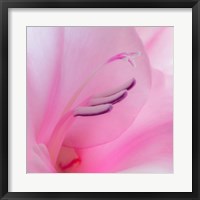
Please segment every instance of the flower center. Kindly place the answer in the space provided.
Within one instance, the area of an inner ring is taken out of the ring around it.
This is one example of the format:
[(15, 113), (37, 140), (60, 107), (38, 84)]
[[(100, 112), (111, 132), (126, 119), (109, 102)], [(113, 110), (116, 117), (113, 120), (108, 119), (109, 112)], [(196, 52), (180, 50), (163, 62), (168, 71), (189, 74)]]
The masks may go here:
[(124, 99), (128, 94), (129, 91), (135, 86), (136, 82), (135, 77), (129, 80), (123, 84), (117, 87), (113, 90), (108, 91), (104, 94), (100, 94), (97, 96), (90, 97), (82, 102), (80, 105), (73, 110), (70, 109), (73, 103), (77, 98), (80, 94), (89, 81), (97, 74), (101, 67), (106, 65), (117, 60), (124, 60), (129, 62), (131, 66), (136, 67), (134, 59), (135, 57), (141, 54), (138, 52), (133, 52), (129, 53), (121, 53), (116, 55), (112, 57), (108, 60), (89, 76), (78, 90), (74, 94), (71, 99), (68, 103), (63, 112), (60, 119), (56, 125), (53, 131), (51, 138), (48, 143), (48, 147), (49, 151), (53, 164), (59, 166), (59, 169), (63, 169), (66, 170), (72, 166), (80, 163), (79, 157), (75, 156), (75, 158), (69, 158), (60, 166), (60, 162), (65, 154), (62, 147), (64, 139), (69, 128), (73, 123), (77, 117), (92, 116), (99, 115), (107, 113), (112, 110), (114, 104), (118, 103)]
[(91, 116), (98, 115), (102, 114), (107, 113), (112, 110), (113, 106), (112, 105), (117, 103), (123, 100), (128, 94), (128, 90), (130, 90), (136, 84), (136, 80), (133, 78), (124, 84), (114, 90), (113, 90), (101, 95), (101, 96), (91, 98), (87, 104), (89, 105), (85, 106), (77, 107), (74, 111), (74, 116)]

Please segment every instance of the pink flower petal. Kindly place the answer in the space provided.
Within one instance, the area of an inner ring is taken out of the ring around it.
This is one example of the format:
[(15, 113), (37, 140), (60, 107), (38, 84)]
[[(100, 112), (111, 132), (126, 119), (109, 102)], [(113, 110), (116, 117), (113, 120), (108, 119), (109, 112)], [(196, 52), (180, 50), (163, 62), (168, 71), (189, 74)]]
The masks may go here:
[[(82, 163), (74, 172), (116, 172), (121, 171), (138, 172), (153, 173), (157, 168), (164, 173), (171, 173), (173, 170), (173, 119), (172, 103), (173, 105), (172, 91), (172, 77), (164, 74), (154, 69), (153, 76), (153, 83), (150, 96), (147, 102), (130, 128), (119, 138), (107, 144), (92, 148), (79, 150), (78, 152), (82, 159)], [(151, 165), (151, 169), (147, 167)]]
[(38, 27), (27, 27), (27, 75), (28, 85), (27, 90), (29, 107), (28, 118), (31, 117), (32, 118), (31, 122), (32, 122), (35, 129), (35, 136), (41, 142), (48, 136), (46, 136), (49, 129), (48, 123), (51, 123), (55, 118), (54, 114), (57, 107), (56, 103), (57, 96), (59, 91), (60, 81), (62, 62), (63, 43), (64, 35), (64, 28)]
[[(28, 84), (28, 130), (27, 159), (28, 172), (55, 172), (55, 167), (64, 172), (104, 172), (129, 171), (133, 172), (142, 171), (150, 172), (160, 167), (165, 172), (172, 172), (172, 101), (172, 60), (172, 28), (158, 29), (142, 28), (137, 30), (140, 34), (140, 39), (133, 28), (121, 27), (57, 27), (51, 28), (41, 27), (27, 29), (27, 44), (28, 54), (27, 58)], [(90, 99), (101, 98), (103, 94), (117, 90), (134, 77), (136, 84), (132, 89), (128, 90), (126, 98), (113, 105), (113, 109), (109, 112), (101, 115), (84, 117), (71, 116), (72, 121), (67, 120), (67, 116), (80, 106), (86, 106)], [(132, 59), (122, 56), (132, 52), (140, 52)], [(153, 85), (151, 85), (151, 75), (153, 71)], [(152, 167), (147, 170), (144, 165)], [(152, 71), (153, 67), (160, 70)], [(151, 67), (148, 61), (150, 57)], [(149, 97), (150, 88), (151, 92)]]
[(173, 50), (174, 46), (173, 37), (173, 27), (153, 27), (146, 29), (137, 27), (136, 29), (144, 45), (152, 66), (153, 67), (160, 70), (165, 72), (166, 73), (173, 74)]
[[(136, 79), (136, 85), (128, 92), (128, 96), (117, 104), (113, 106), (113, 109), (107, 114), (90, 117), (77, 117), (72, 126), (67, 131), (64, 143), (65, 146), (80, 148), (90, 147), (112, 141), (121, 135), (132, 123), (147, 99), (151, 83), (151, 77), (148, 60), (145, 53), (142, 45), (137, 35), (132, 29), (124, 28), (106, 28), (100, 29), (99, 27), (98, 37), (110, 38), (109, 44), (112, 45), (112, 52), (141, 52), (141, 56), (135, 58), (136, 67), (134, 68), (130, 63), (123, 60), (118, 60), (101, 67), (90, 81), (86, 85), (73, 106), (75, 107), (89, 96), (93, 97), (111, 91), (127, 82), (127, 80)], [(91, 27), (91, 33), (93, 36), (93, 30)], [(100, 50), (98, 54), (102, 54)], [(101, 63), (108, 59), (108, 57), (103, 61)], [(97, 39), (101, 41), (100, 38), (95, 38)], [(97, 48), (94, 45), (93, 48)]]

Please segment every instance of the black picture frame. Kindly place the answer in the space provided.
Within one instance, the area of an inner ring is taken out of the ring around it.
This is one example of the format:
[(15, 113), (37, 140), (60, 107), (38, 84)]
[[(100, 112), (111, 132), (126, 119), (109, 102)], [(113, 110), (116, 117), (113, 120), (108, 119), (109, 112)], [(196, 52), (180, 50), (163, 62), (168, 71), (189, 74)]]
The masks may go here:
[[(128, 198), (133, 199), (184, 199), (191, 200), (200, 199), (200, 149), (199, 147), (200, 143), (199, 130), (200, 126), (199, 119), (200, 104), (199, 97), (200, 73), (199, 66), (200, 50), (199, 52), (200, 44), (200, 4), (199, 0), (0, 0), (0, 41), (1, 45), (0, 52), (0, 79), (1, 83), (0, 88), (0, 161), (0, 198), (5, 200), (10, 199), (68, 199), (124, 199)], [(87, 192), (76, 192), (78, 193), (70, 192), (48, 192), (8, 192), (8, 185), (9, 182), (8, 177), (8, 133), (9, 129), (8, 118), (8, 102), (9, 98), (8, 93), (8, 69), (8, 14), (8, 8), (192, 8), (192, 85), (192, 192), (128, 192), (125, 193), (121, 192), (116, 193), (110, 192), (109, 193), (103, 192), (99, 193)]]

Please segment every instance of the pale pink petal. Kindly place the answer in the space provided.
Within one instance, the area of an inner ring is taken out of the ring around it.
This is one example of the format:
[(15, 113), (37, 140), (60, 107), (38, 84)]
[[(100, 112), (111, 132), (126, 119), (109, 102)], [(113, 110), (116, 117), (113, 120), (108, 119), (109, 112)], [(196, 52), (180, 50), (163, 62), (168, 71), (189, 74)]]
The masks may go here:
[(174, 46), (173, 39), (173, 27), (149, 27), (147, 28), (137, 27), (136, 30), (141, 39), (142, 40), (151, 63), (152, 67), (160, 70), (166, 72), (164, 73), (173, 74), (173, 50)]
[[(43, 27), (38, 27), (34, 28), (28, 28), (28, 45), (28, 88), (29, 114), (34, 122), (35, 133), (37, 142), (46, 144), (51, 146), (48, 142), (52, 135), (56, 135), (55, 130), (59, 132), (62, 138), (52, 139), (54, 143), (50, 151), (56, 154), (55, 148), (60, 147), (64, 133), (71, 138), (66, 140), (69, 146), (74, 146), (83, 147), (96, 145), (111, 141), (117, 137), (130, 125), (137, 114), (142, 107), (148, 95), (150, 84), (150, 73), (149, 64), (140, 41), (136, 34), (132, 28), (88, 27), (49, 28)], [(121, 103), (121, 106), (117, 106), (111, 115), (101, 116), (90, 119), (77, 118), (70, 130), (70, 124), (66, 126), (65, 131), (63, 134), (56, 128), (62, 119), (64, 114), (70, 111), (91, 95), (95, 95), (105, 91), (114, 89), (133, 77), (137, 79), (137, 86), (134, 90), (134, 93), (130, 93), (128, 98)], [(136, 60), (137, 66), (134, 71), (128, 62), (121, 61), (109, 63), (105, 67), (104, 63), (113, 56), (123, 52), (141, 52), (142, 55)], [(99, 69), (95, 76), (87, 84), (87, 79), (98, 69)], [(109, 122), (113, 117), (113, 126), (108, 126)], [(81, 132), (76, 130), (76, 127), (80, 128), (79, 123), (81, 123)], [(131, 103), (132, 99), (134, 100), (134, 104)], [(87, 128), (89, 122), (90, 129)], [(120, 123), (118, 127), (114, 125)], [(111, 130), (112, 134), (108, 134)], [(131, 112), (126, 111), (131, 110)]]
[(28, 157), (27, 164), (27, 173), (31, 172), (32, 173), (55, 173), (56, 171), (53, 166), (51, 162), (50, 158), (48, 154), (48, 151), (45, 145), (41, 144), (39, 145), (35, 145), (32, 151), (32, 154)]
[(32, 124), (29, 120), (28, 125), (28, 132), (29, 134), (27, 138), (27, 173), (51, 173), (56, 172), (56, 171), (52, 164), (48, 150), (44, 144), (38, 144), (36, 141), (32, 126), (30, 125)]
[[(102, 144), (113, 140), (120, 136), (132, 123), (147, 99), (151, 83), (151, 75), (148, 60), (142, 45), (137, 35), (133, 29), (125, 28), (97, 28), (97, 30), (93, 28), (90, 30), (92, 37), (98, 35), (98, 38), (95, 38), (95, 41), (102, 41), (101, 37), (105, 40), (109, 39), (109, 45), (113, 45), (107, 51), (107, 55), (115, 55), (116, 52), (139, 52), (142, 54), (135, 58), (136, 67), (134, 67), (128, 62), (121, 59), (103, 66), (98, 70), (94, 77), (87, 84), (74, 105), (74, 107), (76, 106), (89, 96), (98, 96), (103, 93), (118, 88), (129, 80), (135, 77), (136, 85), (128, 92), (128, 96), (120, 102), (114, 105), (112, 110), (107, 114), (89, 117), (76, 117), (76, 119), (72, 126), (66, 131), (66, 137), (63, 145), (78, 148), (84, 148)], [(109, 56), (106, 57), (103, 62), (109, 59)], [(92, 46), (95, 50), (99, 46)], [(97, 53), (102, 54), (99, 48)], [(74, 82), (74, 86), (78, 84)], [(85, 63), (83, 59), (82, 64)], [(102, 62), (100, 60), (99, 66)], [(107, 43), (105, 43), (106, 47)], [(86, 76), (82, 78), (88, 77)]]
[(64, 29), (57, 27), (42, 27), (44, 28), (36, 27), (28, 27), (27, 30), (27, 81), (28, 85), (27, 88), (29, 108), (28, 117), (32, 117), (32, 121), (35, 131), (35, 135), (37, 138), (44, 137), (42, 130), (44, 125), (48, 122), (48, 118), (52, 119), (56, 106), (57, 96), (60, 79), (62, 63), (63, 42), (64, 36)]
[[(121, 83), (128, 78), (134, 76), (139, 80), (133, 96), (142, 93), (140, 100), (136, 98), (134, 104), (136, 108), (135, 115), (144, 102), (148, 92), (148, 88), (150, 84), (150, 73), (148, 65), (148, 60), (144, 53), (137, 59), (138, 68), (134, 69), (134, 74), (131, 75), (130, 68), (126, 67), (127, 63), (123, 62), (118, 62), (114, 63), (100, 71), (95, 78), (80, 95), (77, 93), (90, 75), (109, 58), (122, 52), (135, 52), (139, 51), (144, 52), (142, 46), (137, 36), (132, 28), (92, 27), (78, 27), (56, 28), (37, 27), (35, 28), (28, 28), (28, 45), (28, 97), (31, 105), (30, 112), (33, 116), (37, 133), (37, 141), (47, 143), (57, 123), (64, 113), (73, 108), (86, 97), (91, 94), (100, 92), (104, 89), (110, 89), (114, 86)], [(80, 146), (93, 145), (91, 140), (87, 142), (91, 144), (84, 144)], [(142, 76), (147, 78), (141, 79)], [(91, 134), (92, 130), (87, 134)], [(110, 80), (112, 77), (112, 83)]]
[[(103, 27), (82, 27), (54, 28), (38, 27), (27, 29), (28, 51), (27, 63), (28, 79), (28, 120), (31, 128), (28, 132), (28, 171), (39, 172), (54, 172), (54, 158), (52, 166), (52, 153), (59, 157), (59, 161), (65, 162), (63, 166), (73, 165), (67, 172), (110, 172), (123, 171), (129, 168), (133, 172), (142, 171), (149, 171), (143, 168), (145, 164), (151, 166), (152, 171), (159, 166), (167, 172), (172, 172), (172, 77), (165, 75), (172, 73), (172, 27), (153, 31), (147, 36), (140, 34), (144, 47), (135, 31), (131, 28), (123, 27), (119, 28)], [(136, 78), (136, 86), (129, 91), (127, 97), (113, 106), (111, 111), (103, 115), (88, 117), (73, 117), (73, 111), (88, 99), (117, 88), (132, 78)], [(104, 65), (106, 61), (114, 56), (124, 52), (138, 52), (142, 54), (134, 59), (135, 68), (123, 59)], [(153, 70), (153, 85), (151, 86), (151, 69), (149, 63), (148, 56), (152, 67), (161, 71)], [(88, 149), (73, 149), (69, 150), (68, 146), (78, 148), (93, 147)], [(148, 98), (150, 86), (152, 95)], [(64, 117), (69, 114), (71, 121)], [(110, 142), (110, 143), (96, 147), (94, 146)], [(65, 147), (61, 147), (64, 138)], [(56, 141), (52, 148), (51, 142)], [(39, 143), (45, 143), (49, 149), (44, 145)]]
[[(164, 75), (161, 71), (154, 70), (153, 75), (153, 85), (151, 90), (151, 94), (148, 101), (145, 105), (133, 124), (121, 137), (110, 143), (94, 148), (79, 150), (79, 153), (82, 159), (82, 163), (75, 171), (88, 172), (112, 172), (123, 171), (130, 168), (132, 172), (144, 172), (146, 173), (155, 172), (155, 168), (162, 168), (162, 172), (169, 173), (173, 172), (173, 120), (173, 114), (172, 110), (173, 106), (172, 89), (172, 77)], [(144, 165), (151, 165), (151, 168), (145, 168)]]

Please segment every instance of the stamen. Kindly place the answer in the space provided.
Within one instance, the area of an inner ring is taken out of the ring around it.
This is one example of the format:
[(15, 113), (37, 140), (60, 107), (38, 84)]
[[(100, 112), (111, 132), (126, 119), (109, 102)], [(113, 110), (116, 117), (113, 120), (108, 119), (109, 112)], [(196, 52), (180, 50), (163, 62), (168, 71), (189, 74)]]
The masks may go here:
[(127, 86), (126, 89), (128, 90), (132, 89), (135, 85), (136, 84), (136, 80), (134, 79), (133, 78), (131, 83), (130, 81), (130, 84), (125, 85)]
[(106, 97), (104, 97), (94, 98), (90, 100), (89, 105), (93, 106), (98, 105), (112, 103), (110, 104), (114, 104), (121, 101), (122, 100), (127, 96), (127, 90), (123, 90), (113, 95)]
[(100, 97), (105, 96), (103, 97), (110, 96), (124, 90), (129, 90), (135, 86), (136, 82), (136, 81), (133, 77), (132, 79), (123, 84), (117, 88), (114, 89), (107, 92), (101, 94), (95, 97)]
[(102, 104), (104, 105), (92, 106), (78, 107), (74, 112), (74, 116), (91, 116), (103, 114), (108, 112), (111, 111), (112, 107), (112, 104)]
[[(72, 96), (68, 103), (65, 107), (62, 114), (66, 113), (73, 104), (80, 94), (85, 87), (95, 76), (101, 69), (103, 67), (108, 66), (106, 65), (117, 60), (127, 60), (132, 66), (136, 66), (134, 61), (133, 59), (138, 56), (141, 55), (141, 52), (137, 51), (136, 52), (132, 52), (126, 53), (128, 52), (123, 52), (113, 56), (110, 58), (104, 63), (95, 69), (96, 70), (92, 73), (90, 75), (83, 83), (75, 92)], [(118, 92), (127, 88), (121, 88), (123, 89), (116, 91)], [(107, 95), (111, 95), (117, 92), (115, 92), (115, 91), (112, 93)], [(130, 58), (131, 56), (131, 60)], [(104, 96), (106, 96), (105, 94)]]

